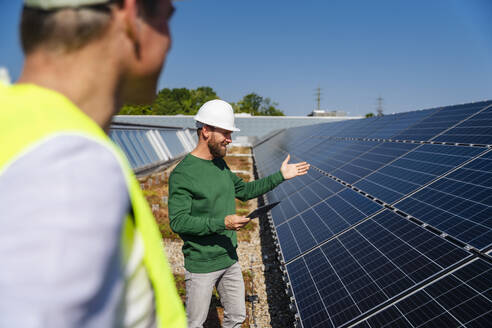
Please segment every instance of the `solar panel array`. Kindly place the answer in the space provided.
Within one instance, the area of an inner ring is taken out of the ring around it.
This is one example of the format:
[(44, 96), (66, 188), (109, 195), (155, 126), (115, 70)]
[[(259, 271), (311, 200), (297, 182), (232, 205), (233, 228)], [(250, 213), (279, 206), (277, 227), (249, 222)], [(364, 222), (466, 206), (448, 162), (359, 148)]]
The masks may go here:
[(122, 149), (134, 170), (144, 169), (157, 164), (167, 162), (178, 158), (193, 150), (197, 142), (196, 134), (188, 129), (174, 128), (163, 128), (139, 126), (120, 126), (113, 124), (110, 130), (109, 136)]
[(271, 222), (299, 321), (299, 325), (306, 327), (488, 327), (492, 321), (492, 189), (492, 101), (473, 103), (371, 118), (287, 129), (255, 146), (254, 153), (259, 176), (266, 176), (277, 171), (282, 161), (289, 152), (293, 161), (308, 161), (312, 166), (308, 174), (285, 182), (266, 195), (267, 202), (282, 201), (271, 212)]

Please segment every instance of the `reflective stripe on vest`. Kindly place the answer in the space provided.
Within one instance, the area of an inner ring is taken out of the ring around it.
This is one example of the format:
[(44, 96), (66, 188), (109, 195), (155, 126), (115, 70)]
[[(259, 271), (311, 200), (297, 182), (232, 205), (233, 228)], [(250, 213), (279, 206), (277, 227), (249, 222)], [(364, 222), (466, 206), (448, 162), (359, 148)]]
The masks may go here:
[(159, 230), (151, 211), (136, 179), (125, 157), (99, 126), (62, 95), (55, 92), (32, 85), (17, 85), (12, 87), (0, 88), (0, 176), (15, 160), (36, 147), (48, 138), (61, 133), (79, 134), (97, 142), (112, 151), (119, 162), (126, 180), (134, 214), (134, 222), (127, 218), (124, 227), (122, 235), (122, 246), (124, 257), (133, 241), (131, 237), (137, 232), (143, 240), (144, 255), (143, 259), (147, 273), (154, 289), (158, 327), (186, 327), (186, 318), (182, 303), (177, 293), (172, 274), (166, 259)]

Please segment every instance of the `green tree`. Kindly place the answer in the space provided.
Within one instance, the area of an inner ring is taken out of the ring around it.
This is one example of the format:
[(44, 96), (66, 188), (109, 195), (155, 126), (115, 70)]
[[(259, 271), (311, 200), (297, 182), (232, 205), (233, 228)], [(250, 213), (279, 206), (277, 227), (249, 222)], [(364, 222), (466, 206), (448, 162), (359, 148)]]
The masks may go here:
[(368, 113), (364, 116), (367, 118), (374, 117), (375, 116), (374, 113), (370, 112), (371, 113)]
[(210, 87), (202, 86), (204, 87), (199, 87), (195, 90), (191, 90), (191, 94), (194, 106), (196, 110), (195, 114), (201, 106), (206, 102), (210, 100), (217, 99), (219, 98), (214, 90)]
[(275, 107), (279, 105), (276, 103), (272, 103), (270, 99), (271, 98), (265, 98), (260, 109), (260, 115), (273, 116), (284, 116), (284, 113), (279, 109)]
[(191, 94), (190, 90), (183, 88), (173, 88), (175, 89), (164, 88), (158, 92), (157, 96), (152, 105), (153, 112), (157, 115), (166, 115), (187, 114), (191, 114), (192, 109)]
[(232, 107), (235, 109), (235, 112), (240, 112), (249, 113), (255, 116), (265, 115), (274, 116), (283, 116), (284, 114), (281, 110), (276, 107), (279, 104), (272, 102), (270, 98), (264, 98), (255, 93), (250, 93), (245, 96), (236, 104)]
[(259, 113), (260, 107), (263, 101), (263, 98), (255, 93), (250, 93), (243, 97), (237, 104), (237, 106), (238, 112), (249, 113), (252, 115), (258, 115)]
[[(200, 107), (207, 101), (219, 98), (214, 90), (211, 87), (203, 86), (196, 89), (178, 88), (171, 89), (165, 88), (159, 91), (154, 102), (150, 105), (124, 105), (119, 114), (126, 115), (175, 115), (179, 114), (188, 115), (195, 115)], [(284, 114), (281, 110), (277, 108), (278, 104), (274, 102), (269, 98), (265, 98), (255, 93), (250, 93), (243, 97), (238, 103), (230, 103), (236, 113), (244, 112), (252, 115), (283, 116)]]
[(207, 101), (219, 98), (212, 88), (208, 87), (200, 87), (195, 90), (189, 90), (185, 88), (179, 88), (169, 89), (167, 88), (160, 90), (152, 106), (152, 111), (158, 115), (175, 115), (177, 114), (192, 115), (196, 114), (199, 108)]
[(121, 115), (151, 115), (152, 113), (152, 109), (150, 105), (124, 105), (121, 109), (119, 113)]

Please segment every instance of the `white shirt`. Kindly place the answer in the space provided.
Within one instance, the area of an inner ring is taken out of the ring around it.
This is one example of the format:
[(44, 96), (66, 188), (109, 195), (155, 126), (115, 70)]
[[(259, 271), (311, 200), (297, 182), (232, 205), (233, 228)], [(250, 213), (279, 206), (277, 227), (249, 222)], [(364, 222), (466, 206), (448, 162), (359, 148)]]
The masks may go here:
[(58, 135), (19, 157), (0, 174), (0, 327), (123, 327), (155, 327), (155, 308), (152, 290), (143, 266), (143, 248), (135, 247), (131, 266), (122, 263), (121, 248), (121, 236), (124, 219), (130, 208), (130, 202), (124, 175), (116, 157), (109, 149), (98, 143), (79, 135)]

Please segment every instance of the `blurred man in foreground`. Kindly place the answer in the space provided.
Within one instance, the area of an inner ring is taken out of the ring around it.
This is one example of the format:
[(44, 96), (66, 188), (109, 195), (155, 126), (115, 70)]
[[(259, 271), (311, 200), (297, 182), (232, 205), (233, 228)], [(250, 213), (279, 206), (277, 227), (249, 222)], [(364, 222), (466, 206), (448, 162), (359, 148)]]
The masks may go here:
[(165, 256), (157, 226), (128, 163), (106, 134), (112, 117), (123, 103), (149, 103), (155, 95), (156, 83), (171, 42), (168, 23), (174, 9), (168, 0), (24, 0), (21, 24), (21, 39), (25, 57), (24, 69), (16, 85), (0, 89), (0, 220), (0, 327), (186, 327), (186, 319)]

